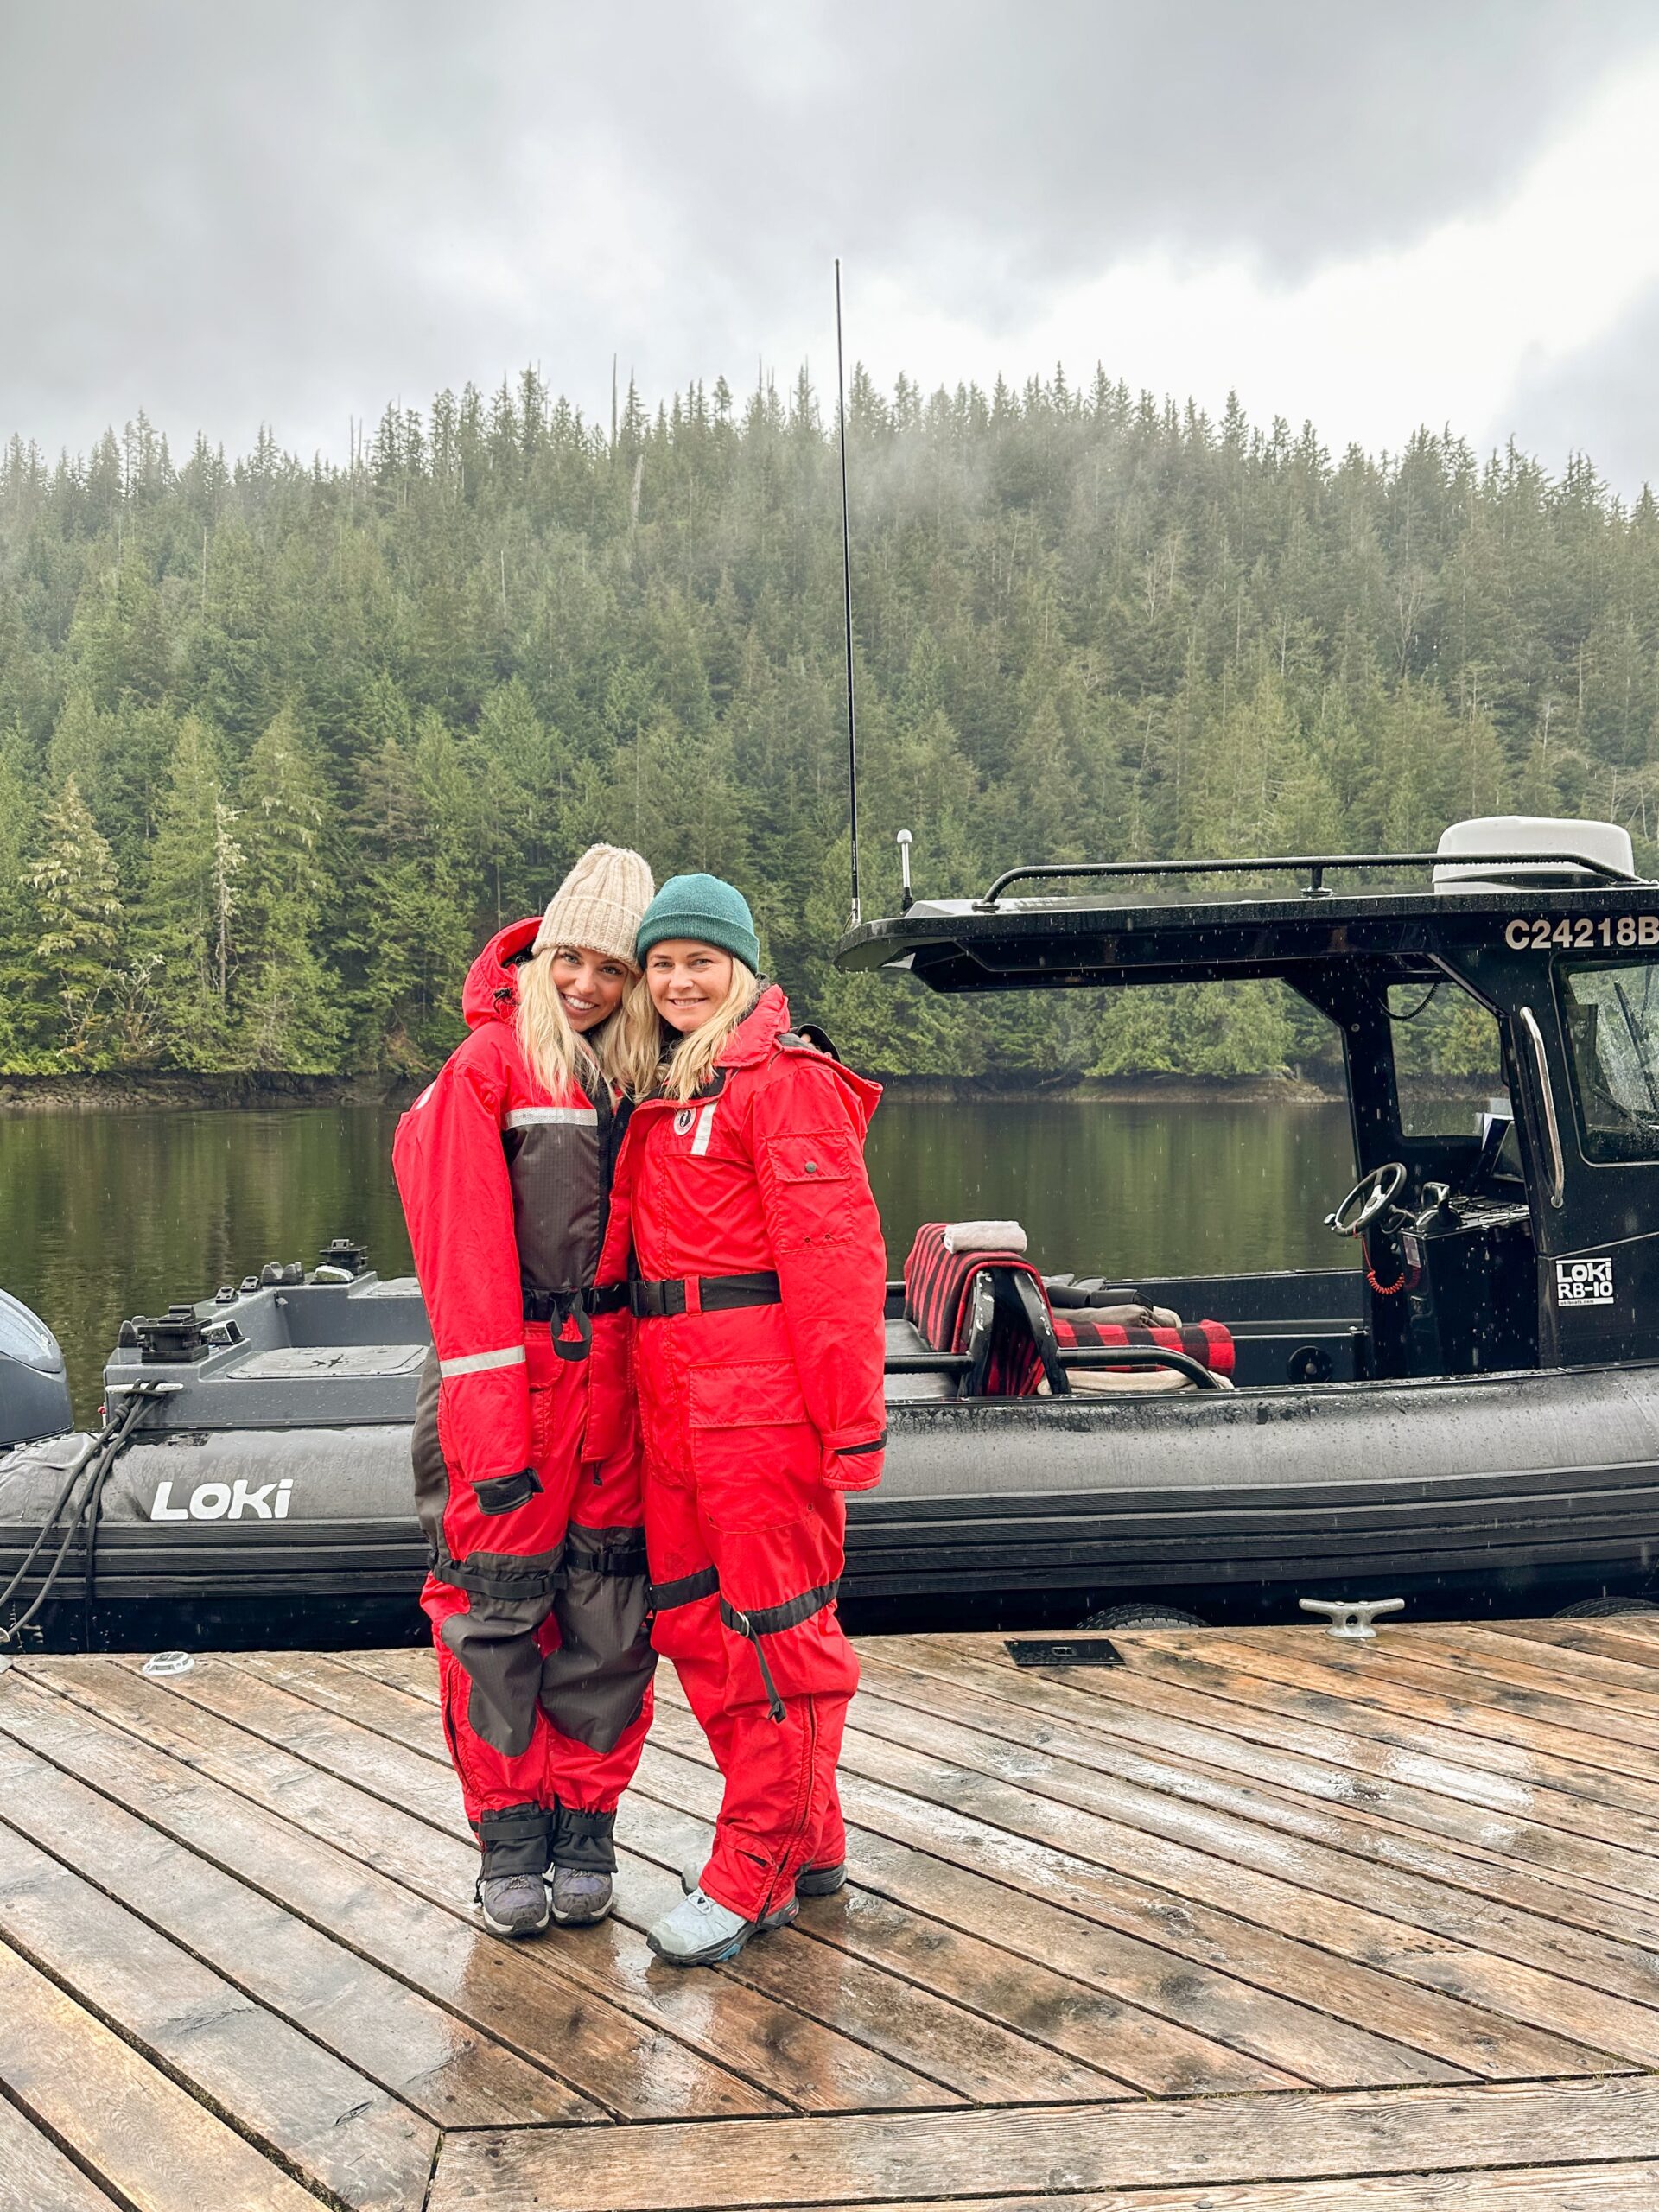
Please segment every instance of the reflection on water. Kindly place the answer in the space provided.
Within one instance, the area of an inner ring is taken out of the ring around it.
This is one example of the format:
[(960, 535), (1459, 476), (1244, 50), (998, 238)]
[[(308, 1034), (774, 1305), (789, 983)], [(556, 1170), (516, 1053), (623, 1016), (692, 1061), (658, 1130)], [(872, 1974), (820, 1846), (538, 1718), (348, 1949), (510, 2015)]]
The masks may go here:
[[(123, 1317), (205, 1294), (274, 1259), (311, 1261), (333, 1236), (364, 1242), (383, 1274), (407, 1272), (410, 1255), (388, 1162), (395, 1110), (358, 1109), (0, 1117), (0, 1284), (41, 1313), (63, 1342), (81, 1417), (95, 1409), (101, 1365)], [(873, 1126), (868, 1158), (896, 1274), (918, 1222), (944, 1217), (1014, 1217), (1027, 1227), (1033, 1255), (1046, 1270), (1122, 1275), (1342, 1264), (1354, 1255), (1322, 1230), (1321, 1217), (1353, 1179), (1345, 1114), (1341, 1108), (1217, 1102), (1135, 1105), (1089, 1102), (928, 1103), (889, 1097)]]
[(873, 1124), (868, 1156), (896, 1274), (918, 1221), (965, 1217), (1017, 1218), (1027, 1230), (1031, 1255), (1045, 1271), (1121, 1276), (1344, 1265), (1354, 1254), (1323, 1228), (1323, 1217), (1354, 1180), (1345, 1108), (1221, 1102), (1127, 1104), (1094, 1101), (931, 1105), (888, 1101)]

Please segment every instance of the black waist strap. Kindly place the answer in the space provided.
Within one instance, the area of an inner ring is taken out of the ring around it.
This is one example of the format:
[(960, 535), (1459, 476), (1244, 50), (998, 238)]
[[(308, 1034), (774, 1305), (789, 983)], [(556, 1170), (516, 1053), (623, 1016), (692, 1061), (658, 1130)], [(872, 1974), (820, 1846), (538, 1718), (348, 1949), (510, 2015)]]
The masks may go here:
[(777, 1274), (765, 1271), (735, 1275), (654, 1281), (633, 1281), (626, 1287), (632, 1312), (637, 1319), (677, 1317), (689, 1313), (730, 1310), (780, 1303), (781, 1293)]
[[(590, 1317), (595, 1313), (617, 1309), (600, 1303), (601, 1294), (591, 1287), (553, 1290), (526, 1285), (522, 1287), (523, 1314), (527, 1322), (549, 1324), (552, 1331), (553, 1350), (561, 1359), (577, 1362), (588, 1357), (591, 1341)], [(573, 1318), (575, 1321), (578, 1333), (573, 1340), (563, 1337), (563, 1325)]]

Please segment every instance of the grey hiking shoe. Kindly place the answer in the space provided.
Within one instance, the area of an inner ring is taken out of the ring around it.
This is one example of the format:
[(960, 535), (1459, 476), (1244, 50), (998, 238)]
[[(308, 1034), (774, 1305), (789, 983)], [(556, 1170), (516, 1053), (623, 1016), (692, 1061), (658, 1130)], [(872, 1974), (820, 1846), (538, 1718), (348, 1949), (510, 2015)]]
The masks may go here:
[(547, 1878), (552, 1919), (560, 1925), (579, 1926), (597, 1923), (611, 1912), (613, 1898), (612, 1877), (607, 1872), (556, 1866), (550, 1869)]
[(537, 1933), (547, 1926), (550, 1916), (550, 1901), (545, 1880), (540, 1873), (519, 1872), (480, 1877), (477, 1887), (477, 1899), (485, 1925), (492, 1934), (504, 1937), (520, 1937)]
[(648, 1948), (668, 1962), (681, 1966), (712, 1965), (734, 1958), (752, 1937), (785, 1924), (795, 1916), (794, 1898), (759, 1923), (747, 1921), (694, 1887), (677, 1906), (659, 1919), (647, 1933)]
[[(830, 1866), (803, 1868), (796, 1878), (794, 1897), (815, 1897), (833, 1894), (844, 1887), (848, 1878), (845, 1861)], [(689, 1894), (701, 1885), (702, 1862), (694, 1862), (681, 1868), (680, 1878), (683, 1890)], [(786, 1924), (796, 1916), (793, 1911), (779, 1907), (760, 1923), (764, 1929)]]

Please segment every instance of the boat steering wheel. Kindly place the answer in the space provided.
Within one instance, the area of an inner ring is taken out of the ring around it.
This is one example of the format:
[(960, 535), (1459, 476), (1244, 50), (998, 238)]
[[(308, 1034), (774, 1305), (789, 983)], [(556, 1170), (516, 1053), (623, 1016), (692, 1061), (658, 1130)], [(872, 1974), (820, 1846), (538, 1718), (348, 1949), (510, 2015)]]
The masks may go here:
[(1359, 1236), (1395, 1198), (1405, 1184), (1408, 1170), (1398, 1161), (1384, 1163), (1363, 1176), (1325, 1219), (1325, 1224), (1334, 1234), (1351, 1237)]

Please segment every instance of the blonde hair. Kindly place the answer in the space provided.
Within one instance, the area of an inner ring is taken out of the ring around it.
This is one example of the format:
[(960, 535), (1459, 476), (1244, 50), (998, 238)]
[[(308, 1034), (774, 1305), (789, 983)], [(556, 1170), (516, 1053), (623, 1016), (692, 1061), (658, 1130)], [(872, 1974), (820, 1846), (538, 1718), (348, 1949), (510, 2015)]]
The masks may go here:
[[(620, 1007), (594, 1030), (579, 1035), (570, 1026), (551, 974), (552, 963), (560, 951), (571, 949), (561, 944), (550, 944), (518, 967), (514, 1027), (518, 1045), (534, 1076), (550, 1094), (575, 1084), (591, 1097), (595, 1080), (614, 1087), (624, 1081), (620, 1047), (623, 1027)], [(630, 995), (638, 981), (637, 970), (627, 988)]]
[(760, 988), (755, 972), (732, 955), (732, 979), (726, 993), (701, 1028), (676, 1039), (664, 1058), (664, 1037), (672, 1034), (658, 1014), (643, 973), (629, 985), (615, 1027), (619, 1033), (613, 1050), (620, 1082), (637, 1097), (653, 1093), (684, 1103), (705, 1086), (728, 1039), (752, 1009)]

